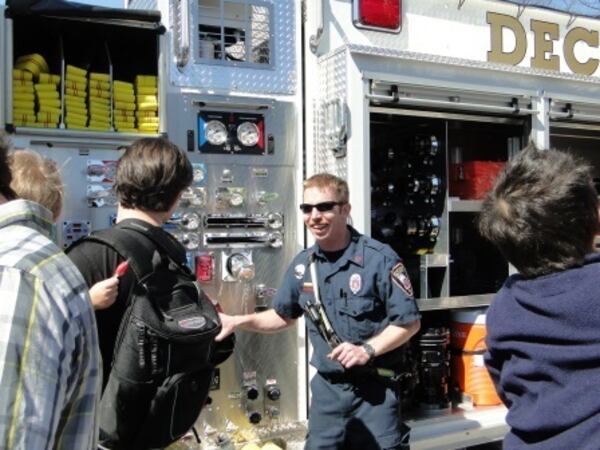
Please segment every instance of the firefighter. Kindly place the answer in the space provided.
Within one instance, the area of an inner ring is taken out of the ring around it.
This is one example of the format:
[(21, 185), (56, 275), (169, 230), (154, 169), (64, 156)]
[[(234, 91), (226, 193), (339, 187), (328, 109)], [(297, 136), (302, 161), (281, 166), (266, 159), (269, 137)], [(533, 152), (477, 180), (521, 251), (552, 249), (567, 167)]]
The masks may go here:
[(420, 315), (413, 297), (412, 286), (402, 261), (390, 247), (361, 234), (348, 224), (351, 208), (347, 183), (338, 177), (328, 174), (317, 174), (304, 182), (304, 202), (300, 205), (306, 225), (317, 243), (296, 256), (287, 270), (282, 284), (273, 300), (273, 308), (264, 312), (235, 316), (223, 315), (223, 330), (217, 340), (225, 337), (237, 328), (259, 332), (276, 332), (291, 326), (303, 313), (307, 313), (310, 339), (314, 349), (311, 364), (318, 370), (311, 382), (312, 398), (306, 449), (407, 449), (407, 433), (402, 433), (395, 369), (401, 356), (399, 347), (410, 339), (420, 328)]

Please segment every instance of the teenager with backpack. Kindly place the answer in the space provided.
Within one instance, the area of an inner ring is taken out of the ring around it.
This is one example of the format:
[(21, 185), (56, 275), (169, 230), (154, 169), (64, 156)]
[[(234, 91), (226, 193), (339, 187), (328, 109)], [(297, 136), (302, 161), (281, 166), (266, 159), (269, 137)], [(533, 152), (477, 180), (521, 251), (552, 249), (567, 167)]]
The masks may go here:
[(120, 278), (117, 300), (109, 309), (96, 311), (101, 351), (104, 365), (104, 388), (100, 410), (100, 440), (104, 447), (116, 450), (163, 448), (183, 435), (194, 423), (207, 396), (214, 365), (210, 358), (214, 337), (221, 327), (213, 305), (197, 286), (194, 276), (187, 267), (184, 247), (160, 227), (172, 216), (182, 192), (192, 183), (192, 166), (184, 153), (165, 138), (142, 138), (130, 145), (118, 161), (114, 187), (119, 201), (116, 227), (95, 233), (79, 241), (68, 250), (68, 255), (82, 273), (89, 286), (112, 276), (125, 260), (130, 267)]

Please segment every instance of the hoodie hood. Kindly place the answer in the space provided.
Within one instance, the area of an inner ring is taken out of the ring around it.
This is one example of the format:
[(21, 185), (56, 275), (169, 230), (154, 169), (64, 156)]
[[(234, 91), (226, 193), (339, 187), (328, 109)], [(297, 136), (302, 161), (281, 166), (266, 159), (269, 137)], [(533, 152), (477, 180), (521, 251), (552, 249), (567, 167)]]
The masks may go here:
[(532, 279), (525, 279), (517, 274), (509, 278), (492, 302), (487, 315), (487, 346), (486, 362), (499, 393), (509, 408), (507, 420), (511, 430), (503, 448), (558, 448), (597, 449), (600, 438), (600, 365), (600, 254), (590, 254), (582, 266)]

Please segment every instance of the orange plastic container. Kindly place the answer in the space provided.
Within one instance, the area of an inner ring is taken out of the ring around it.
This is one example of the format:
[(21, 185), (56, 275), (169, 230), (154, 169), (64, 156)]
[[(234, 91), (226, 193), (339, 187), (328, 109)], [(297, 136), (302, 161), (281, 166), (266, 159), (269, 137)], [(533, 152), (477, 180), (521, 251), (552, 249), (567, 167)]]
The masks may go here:
[(483, 199), (487, 193), (493, 186), (496, 179), (499, 173), (504, 167), (506, 163), (502, 162), (486, 161), (466, 161), (466, 162), (455, 164), (450, 164), (449, 173), (449, 191), (451, 196), (457, 196), (463, 199)]
[(485, 338), (486, 334), (485, 319), (485, 309), (454, 310), (451, 316), (451, 341), (452, 353), (451, 362), (452, 378), (462, 391), (471, 397), (474, 405), (499, 405), (501, 401), (497, 394), (490, 376), (485, 366), (483, 357), (486, 349)]

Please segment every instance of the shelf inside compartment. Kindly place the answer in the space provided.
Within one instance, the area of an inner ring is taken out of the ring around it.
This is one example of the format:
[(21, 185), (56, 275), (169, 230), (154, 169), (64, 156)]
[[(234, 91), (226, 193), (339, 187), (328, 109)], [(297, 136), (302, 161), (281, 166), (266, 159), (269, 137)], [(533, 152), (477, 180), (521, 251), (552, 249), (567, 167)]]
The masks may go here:
[(491, 406), (489, 407), (477, 407), (470, 409), (454, 408), (452, 411), (435, 416), (409, 418), (406, 422), (411, 429), (411, 450), (438, 450), (464, 447), (502, 440), (509, 428), (505, 421), (507, 409), (503, 406)]
[(61, 65), (61, 38), (65, 62), (85, 69), (89, 71), (107, 72), (111, 61), (114, 69), (114, 79), (133, 82), (136, 74), (156, 75), (158, 70), (158, 40), (156, 31), (150, 29), (122, 26), (90, 21), (82, 21), (34, 16), (15, 18), (13, 28), (13, 53), (15, 60), (20, 56), (35, 53), (40, 54), (47, 60), (51, 73), (60, 73)]
[(423, 298), (417, 299), (417, 304), (420, 311), (428, 311), (454, 309), (489, 306), (495, 294), (480, 294), (478, 295), (471, 295), (447, 297)]
[[(101, 98), (107, 104), (101, 108), (111, 108), (114, 92), (97, 85), (92, 89), (92, 82), (68, 80), (69, 85), (65, 81), (65, 66), (71, 65), (85, 71), (85, 79), (93, 72), (107, 75), (110, 81), (118, 80), (134, 84), (137, 75), (158, 75), (159, 37), (156, 30), (140, 26), (117, 24), (100, 21), (69, 18), (48, 17), (32, 15), (15, 17), (13, 23), (13, 65), (22, 56), (40, 54), (46, 62), (50, 73), (61, 77), (61, 84), (57, 85), (59, 105), (51, 104), (54, 115), (59, 114), (61, 120), (57, 123), (54, 116), (45, 123), (38, 117), (38, 113), (49, 110), (41, 108), (41, 102), (37, 92), (35, 101), (32, 106), (38, 124), (32, 124), (31, 116), (17, 121), (26, 123), (14, 123), (19, 127), (33, 126), (54, 129), (65, 122), (65, 117), (70, 111), (66, 110), (66, 95), (81, 97), (83, 101), (77, 112), (91, 122), (92, 118), (90, 100), (92, 96)], [(134, 108), (140, 107), (133, 101)], [(83, 130), (86, 127), (72, 127)], [(39, 82), (34, 76), (33, 83)]]

